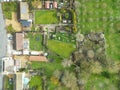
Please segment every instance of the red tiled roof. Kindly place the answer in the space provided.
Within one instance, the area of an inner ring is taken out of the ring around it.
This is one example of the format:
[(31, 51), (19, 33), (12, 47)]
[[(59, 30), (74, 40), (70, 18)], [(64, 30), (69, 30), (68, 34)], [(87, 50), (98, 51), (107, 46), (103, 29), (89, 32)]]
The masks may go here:
[(22, 50), (23, 48), (23, 34), (21, 33), (16, 33), (16, 50)]
[(42, 61), (47, 62), (48, 61), (46, 57), (44, 56), (30, 56), (29, 59), (31, 61)]

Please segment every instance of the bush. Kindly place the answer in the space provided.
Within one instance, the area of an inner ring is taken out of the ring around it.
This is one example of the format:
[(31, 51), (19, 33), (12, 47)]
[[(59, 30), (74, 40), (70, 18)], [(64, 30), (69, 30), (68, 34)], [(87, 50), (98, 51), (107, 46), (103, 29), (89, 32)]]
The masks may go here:
[(15, 31), (13, 27), (12, 28), (12, 24), (10, 24), (7, 28), (7, 33), (11, 33), (11, 34), (15, 33)]

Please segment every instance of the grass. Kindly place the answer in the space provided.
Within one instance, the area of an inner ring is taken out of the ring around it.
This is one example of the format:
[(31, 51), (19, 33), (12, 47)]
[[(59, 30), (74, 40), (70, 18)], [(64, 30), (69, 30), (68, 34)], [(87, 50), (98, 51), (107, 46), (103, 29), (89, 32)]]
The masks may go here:
[(52, 51), (65, 58), (68, 58), (75, 49), (75, 45), (70, 43), (67, 43), (55, 40), (48, 40), (48, 48)]
[(34, 33), (30, 32), (29, 34), (28, 32), (27, 38), (29, 38), (30, 42), (30, 49), (33, 50), (39, 51), (42, 50), (42, 35), (39, 33)]
[(33, 88), (35, 88), (35, 90), (42, 90), (42, 80), (40, 76), (35, 76), (31, 77), (31, 79), (29, 83), (29, 87), (32, 89)]
[(17, 10), (17, 5), (18, 7), (17, 2), (8, 2), (6, 3), (2, 3), (2, 8), (5, 18), (10, 19), (12, 19), (12, 12), (16, 12)]
[(58, 23), (57, 14), (58, 13), (54, 10), (38, 10), (40, 11), (35, 11), (35, 24), (54, 24)]
[(86, 34), (87, 33), (92, 32), (90, 31), (97, 32), (104, 32), (105, 34), (107, 46), (107, 57), (112, 59), (115, 60), (120, 60), (120, 54), (119, 56), (120, 52), (119, 52), (120, 50), (120, 45), (119, 41), (120, 41), (119, 39), (120, 37), (119, 33), (115, 33), (118, 31), (115, 28), (115, 26), (116, 22), (120, 22), (120, 10), (119, 12), (120, 6), (118, 4), (119, 1), (117, 0), (100, 0), (98, 1), (92, 0), (88, 2), (89, 1), (85, 1), (83, 2), (78, 0), (81, 4), (82, 5), (78, 8), (80, 13), (78, 13), (79, 22), (78, 23), (78, 29), (80, 29), (82, 33)]

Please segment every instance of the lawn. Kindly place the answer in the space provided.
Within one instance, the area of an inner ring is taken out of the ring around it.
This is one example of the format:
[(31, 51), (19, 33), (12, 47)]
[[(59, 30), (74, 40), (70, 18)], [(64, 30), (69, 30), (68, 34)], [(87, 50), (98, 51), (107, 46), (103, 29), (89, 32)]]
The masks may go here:
[(35, 24), (54, 24), (58, 23), (57, 14), (58, 13), (54, 10), (38, 10), (40, 11), (35, 11)]
[(120, 36), (115, 27), (116, 23), (119, 22), (120, 22), (120, 9), (119, 0), (95, 0), (87, 1), (79, 0), (77, 1), (81, 3), (75, 6), (78, 7), (77, 13), (79, 21), (78, 19), (78, 25), (77, 25), (79, 30), (81, 30), (81, 32), (85, 34), (91, 32), (91, 31), (96, 32), (103, 32), (105, 33), (107, 50), (107, 57), (112, 59), (115, 60), (120, 60), (120, 55), (118, 54), (120, 54), (119, 50), (120, 52), (120, 45), (119, 41)]
[(5, 3), (2, 3), (2, 8), (5, 18), (10, 19), (12, 19), (12, 12), (16, 12), (17, 10), (17, 6), (18, 8), (17, 2), (9, 2)]
[(33, 50), (39, 51), (42, 50), (42, 35), (39, 33), (33, 33), (31, 32), (27, 34), (27, 38), (29, 38), (30, 42), (30, 49)]
[(75, 49), (75, 45), (70, 43), (67, 43), (55, 40), (48, 40), (48, 48), (52, 51), (65, 58), (68, 58)]

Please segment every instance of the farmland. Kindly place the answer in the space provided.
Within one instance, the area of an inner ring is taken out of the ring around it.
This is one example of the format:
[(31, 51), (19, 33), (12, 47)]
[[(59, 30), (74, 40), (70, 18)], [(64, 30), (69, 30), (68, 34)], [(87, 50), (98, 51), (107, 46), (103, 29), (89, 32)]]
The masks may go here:
[(120, 43), (117, 43), (120, 41), (119, 38), (120, 38), (119, 33), (119, 28), (120, 26), (115, 24), (118, 24), (120, 21), (120, 15), (119, 17), (120, 13), (120, 6), (118, 5), (119, 1), (120, 0), (90, 0), (92, 1), (84, 0), (78, 0), (80, 3), (77, 5), (75, 6), (78, 8), (77, 13), (79, 21), (78, 19), (78, 25), (77, 25), (79, 30), (81, 30), (81, 32), (85, 34), (85, 33), (94, 32), (103, 32), (105, 33), (106, 41), (106, 46), (107, 50), (106, 48), (107, 56), (108, 58), (112, 58), (114, 60), (120, 60), (120, 55), (119, 57), (120, 51), (119, 53), (120, 49)]

